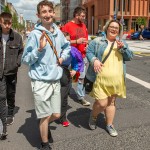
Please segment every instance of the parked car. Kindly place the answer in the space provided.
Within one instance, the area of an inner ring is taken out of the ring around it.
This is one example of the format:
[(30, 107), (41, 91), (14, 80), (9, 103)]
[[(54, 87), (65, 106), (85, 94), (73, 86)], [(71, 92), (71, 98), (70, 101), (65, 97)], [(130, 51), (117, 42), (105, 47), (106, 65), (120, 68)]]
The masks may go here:
[[(144, 39), (150, 39), (150, 28), (145, 28), (141, 34)], [(140, 33), (141, 32), (137, 31), (131, 34), (131, 39), (139, 39)]]

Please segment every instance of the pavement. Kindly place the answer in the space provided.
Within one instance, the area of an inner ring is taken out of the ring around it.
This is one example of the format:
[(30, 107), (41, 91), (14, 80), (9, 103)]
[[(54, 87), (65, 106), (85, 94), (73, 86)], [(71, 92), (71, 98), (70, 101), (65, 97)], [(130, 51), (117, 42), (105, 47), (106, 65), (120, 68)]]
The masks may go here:
[(126, 41), (128, 44), (131, 50), (135, 53), (150, 53), (150, 40), (143, 40), (145, 41), (139, 40), (126, 40)]
[[(89, 129), (88, 124), (89, 115), (91, 111), (94, 100), (87, 94), (85, 98), (90, 102), (91, 102), (91, 106), (85, 107), (78, 103), (75, 93), (76, 89), (76, 85), (74, 82), (72, 91), (68, 101), (68, 107), (67, 116), (71, 126), (65, 128), (60, 124), (54, 122), (50, 124), (50, 127), (54, 141), (51, 145), (54, 150), (120, 150), (150, 150), (150, 118), (149, 120), (150, 112), (150, 90), (132, 81), (127, 79), (127, 99), (117, 99), (117, 109), (114, 124), (119, 134), (116, 138), (109, 136), (105, 129), (105, 118), (103, 113), (99, 115), (98, 120), (98, 126), (96, 130), (92, 131)], [(28, 76), (28, 67), (22, 65), (18, 73), (18, 78), (16, 98), (15, 120), (14, 124), (8, 127), (8, 132), (9, 134), (7, 140), (3, 141), (0, 141), (0, 150), (34, 150), (39, 148), (41, 140), (40, 138), (38, 126), (35, 113), (34, 108), (33, 96), (31, 91), (30, 80)], [(135, 57), (131, 62), (127, 62), (127, 73), (135, 76), (145, 81), (150, 82), (150, 78), (149, 77), (150, 73), (149, 69), (150, 65), (149, 57)], [(126, 41), (133, 47), (142, 45), (142, 41)], [(149, 44), (146, 40), (143, 45), (147, 45), (149, 48)], [(143, 51), (144, 47), (140, 50)]]

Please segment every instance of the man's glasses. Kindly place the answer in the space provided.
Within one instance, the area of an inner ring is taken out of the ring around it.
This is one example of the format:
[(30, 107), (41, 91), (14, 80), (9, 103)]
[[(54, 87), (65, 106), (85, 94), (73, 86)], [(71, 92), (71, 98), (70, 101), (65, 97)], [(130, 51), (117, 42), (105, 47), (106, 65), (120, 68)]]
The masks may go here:
[(110, 26), (109, 27), (110, 29), (117, 30), (118, 32), (119, 28), (118, 27)]

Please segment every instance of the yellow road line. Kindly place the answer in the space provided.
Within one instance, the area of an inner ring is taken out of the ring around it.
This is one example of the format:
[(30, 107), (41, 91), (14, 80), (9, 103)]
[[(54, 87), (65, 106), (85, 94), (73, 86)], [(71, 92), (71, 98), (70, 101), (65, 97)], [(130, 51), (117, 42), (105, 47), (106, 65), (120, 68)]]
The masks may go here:
[(134, 51), (133, 53), (137, 55), (146, 56), (150, 56), (150, 53), (141, 52), (137, 51), (139, 52)]

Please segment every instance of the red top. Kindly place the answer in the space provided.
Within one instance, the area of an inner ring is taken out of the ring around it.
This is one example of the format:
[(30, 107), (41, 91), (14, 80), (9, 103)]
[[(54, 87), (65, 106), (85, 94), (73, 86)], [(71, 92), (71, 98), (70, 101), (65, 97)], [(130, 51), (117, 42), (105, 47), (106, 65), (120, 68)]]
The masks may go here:
[[(88, 32), (86, 27), (84, 23), (78, 24), (77, 24), (73, 22), (69, 22), (63, 26), (62, 31), (64, 32), (68, 32), (70, 35), (70, 39), (72, 40), (76, 40), (80, 38), (86, 38), (88, 41)], [(85, 57), (86, 53), (86, 48), (85, 50), (86, 44), (84, 43), (82, 44), (70, 44), (73, 46), (77, 48), (81, 53), (83, 58)]]

